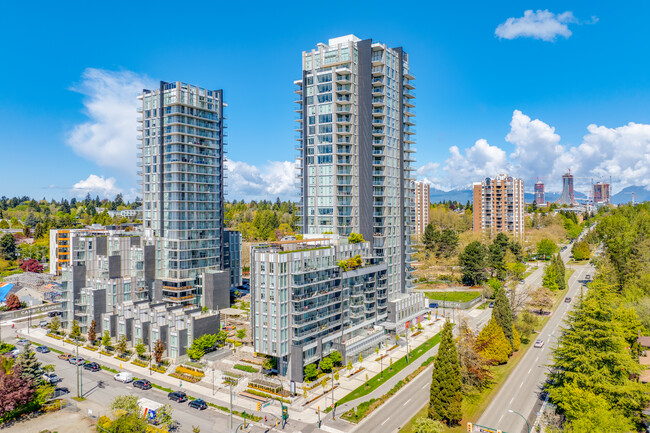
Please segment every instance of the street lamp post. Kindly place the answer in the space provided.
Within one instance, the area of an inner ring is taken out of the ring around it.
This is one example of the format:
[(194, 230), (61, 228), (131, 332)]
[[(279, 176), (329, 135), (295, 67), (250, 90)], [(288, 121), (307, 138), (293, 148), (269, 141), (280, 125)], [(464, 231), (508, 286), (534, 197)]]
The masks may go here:
[(509, 409), (508, 411), (509, 413), (513, 413), (519, 415), (525, 421), (527, 428), (527, 432), (530, 433), (530, 426), (527, 419), (520, 413)]

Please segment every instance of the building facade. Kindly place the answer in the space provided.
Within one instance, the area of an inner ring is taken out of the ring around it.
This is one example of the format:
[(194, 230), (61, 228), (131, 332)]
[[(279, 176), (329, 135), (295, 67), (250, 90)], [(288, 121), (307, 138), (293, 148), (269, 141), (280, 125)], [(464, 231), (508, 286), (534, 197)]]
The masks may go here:
[(593, 200), (594, 204), (598, 205), (609, 204), (610, 202), (610, 184), (602, 182), (598, 182), (593, 185)]
[[(407, 320), (421, 317), (425, 299), (421, 293), (407, 298), (413, 303), (419, 302), (420, 310), (407, 310), (412, 314), (408, 318), (401, 312), (407, 305), (390, 304), (387, 266), (383, 259), (374, 255), (369, 242), (352, 244), (337, 235), (305, 235), (304, 239), (274, 242), (251, 247), (251, 327), (255, 351), (277, 358), (278, 372), (292, 380), (303, 381), (303, 366), (317, 361), (335, 350), (339, 351), (345, 360), (356, 360), (359, 354), (367, 354), (388, 338), (387, 328), (395, 329)], [(344, 262), (358, 256), (358, 266), (348, 265)], [(402, 319), (399, 323), (388, 323), (391, 314)]]
[(242, 285), (242, 237), (241, 232), (234, 230), (226, 229), (224, 232), (225, 252), (224, 256), (225, 260), (224, 261), (230, 273), (230, 287), (236, 287)]
[(430, 188), (429, 184), (425, 182), (415, 181), (416, 223), (415, 233), (420, 236), (424, 234), (426, 227), (429, 223), (430, 205)]
[[(159, 254), (156, 261), (157, 286), (166, 300), (183, 305), (203, 305), (211, 302), (219, 288), (215, 286), (216, 280), (211, 275), (215, 270), (227, 269), (224, 260), (223, 206), (224, 198), (224, 103), (222, 90), (210, 90), (179, 82), (161, 82), (158, 89), (144, 91), (139, 97), (141, 105), (138, 109), (141, 134), (138, 138), (142, 185), (143, 207), (143, 236), (150, 242), (154, 243)], [(207, 305), (214, 309), (218, 305)]]
[(522, 179), (514, 178), (506, 174), (500, 174), (494, 178), (487, 177), (481, 182), (473, 183), (473, 226), (474, 232), (481, 233), (488, 236), (493, 237), (502, 232), (509, 234), (519, 239), (523, 239), (525, 222), (524, 183)]
[(545, 206), (546, 204), (545, 193), (545, 186), (543, 182), (539, 181), (537, 181), (534, 187), (534, 199), (537, 206)]
[(556, 203), (562, 205), (574, 206), (576, 204), (574, 192), (574, 178), (570, 171), (562, 176), (563, 189), (560, 197)]
[(330, 39), (327, 44), (319, 43), (316, 48), (302, 54), (302, 77), (295, 81), (298, 100), (297, 138), (301, 227), (302, 234), (332, 233), (346, 236), (353, 232), (362, 234), (378, 256), (383, 257), (387, 265), (388, 289), (392, 297), (407, 292), (414, 286), (411, 275), (411, 236), (415, 234), (414, 147), (414, 79), (409, 70), (409, 55), (401, 48), (392, 48), (369, 39), (363, 40), (353, 35)]

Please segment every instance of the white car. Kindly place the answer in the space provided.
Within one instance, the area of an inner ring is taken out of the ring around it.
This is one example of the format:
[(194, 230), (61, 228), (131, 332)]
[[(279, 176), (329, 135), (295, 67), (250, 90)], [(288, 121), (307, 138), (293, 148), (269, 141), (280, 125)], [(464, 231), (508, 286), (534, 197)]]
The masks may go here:
[(540, 339), (539, 339), (535, 341), (534, 346), (536, 348), (542, 348), (544, 345), (544, 341)]
[(114, 376), (114, 380), (119, 381), (124, 383), (128, 383), (133, 381), (133, 374), (128, 372), (120, 372)]

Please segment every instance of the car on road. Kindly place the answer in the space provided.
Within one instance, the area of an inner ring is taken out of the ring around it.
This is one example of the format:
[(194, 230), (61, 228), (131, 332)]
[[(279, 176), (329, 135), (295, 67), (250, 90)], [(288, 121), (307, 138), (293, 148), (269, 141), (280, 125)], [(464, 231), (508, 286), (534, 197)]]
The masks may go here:
[(570, 303), (572, 299), (571, 297), (565, 297), (564, 302), (566, 303)]
[(196, 399), (191, 401), (188, 403), (188, 406), (199, 410), (203, 410), (207, 409), (207, 404), (204, 400), (200, 399)]
[(129, 383), (133, 381), (133, 374), (129, 372), (120, 372), (114, 376), (114, 380), (123, 382), (124, 383)]
[(152, 388), (151, 384), (148, 380), (144, 379), (140, 379), (135, 381), (132, 384), (134, 388), (139, 388), (143, 390), (147, 390)]
[(14, 358), (19, 355), (22, 351), (20, 348), (16, 348), (10, 352), (10, 356), (13, 358)]
[(98, 363), (94, 362), (88, 362), (83, 365), (83, 367), (86, 371), (87, 370), (94, 372), (96, 372), (101, 370), (101, 366)]
[(494, 302), (490, 302), (489, 304), (489, 308), (494, 308)]
[(49, 324), (49, 322), (45, 320), (43, 320), (39, 322), (39, 326), (42, 328), (46, 328)]
[(26, 339), (19, 339), (16, 344), (21, 345), (25, 345), (30, 344), (30, 341)]
[(58, 358), (63, 360), (68, 361), (74, 356), (72, 355), (67, 353), (63, 353), (63, 354), (58, 355)]
[(590, 280), (591, 278), (590, 274), (587, 274), (585, 278), (586, 280)]
[(168, 395), (169, 400), (175, 401), (181, 403), (187, 401), (188, 399), (187, 395), (184, 392), (180, 391), (176, 391), (174, 392), (170, 392)]
[(540, 339), (537, 339), (534, 344), (534, 347), (537, 348), (542, 348), (544, 345), (544, 341)]
[(47, 346), (41, 345), (43, 346), (38, 346), (35, 350), (40, 353), (49, 353), (50, 351), (50, 350)]
[(66, 394), (70, 393), (69, 389), (66, 387), (57, 387), (54, 389), (53, 396), (55, 398), (56, 398)]
[(82, 357), (76, 358), (78, 357), (72, 357), (68, 359), (68, 361), (69, 363), (75, 365), (81, 365), (84, 363), (84, 359)]
[(63, 380), (55, 374), (53, 373), (44, 373), (42, 377), (44, 381), (45, 381), (51, 384), (55, 384), (60, 382)]

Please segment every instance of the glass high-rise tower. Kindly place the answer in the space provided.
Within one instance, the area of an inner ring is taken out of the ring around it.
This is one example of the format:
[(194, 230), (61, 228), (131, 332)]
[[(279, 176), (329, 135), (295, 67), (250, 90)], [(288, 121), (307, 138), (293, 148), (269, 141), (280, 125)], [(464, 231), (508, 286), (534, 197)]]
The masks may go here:
[(144, 91), (138, 98), (142, 101), (140, 123), (140, 159), (142, 187), (144, 239), (156, 245), (156, 282), (154, 286), (155, 298), (182, 305), (192, 304), (225, 307), (223, 300), (215, 301), (215, 272), (224, 268), (223, 258), (224, 142), (223, 90), (209, 90), (180, 82), (161, 82), (159, 89)]
[(391, 48), (369, 39), (362, 40), (353, 35), (329, 39), (328, 44), (319, 43), (316, 48), (302, 54), (302, 78), (296, 81), (298, 98), (297, 156), (299, 171), (298, 177), (301, 197), (301, 229), (304, 234), (332, 233), (346, 236), (352, 232), (360, 233), (371, 243), (375, 255), (383, 258), (388, 267), (388, 286), (391, 299), (411, 288), (411, 237), (415, 231), (414, 146), (414, 78), (409, 71), (409, 56), (402, 48)]

